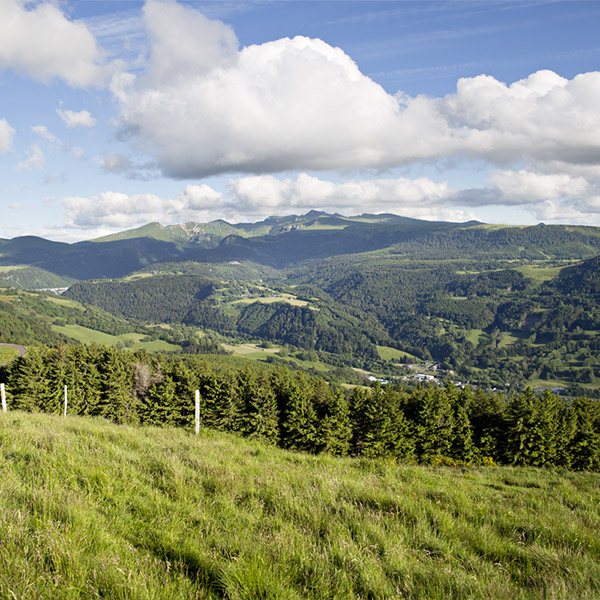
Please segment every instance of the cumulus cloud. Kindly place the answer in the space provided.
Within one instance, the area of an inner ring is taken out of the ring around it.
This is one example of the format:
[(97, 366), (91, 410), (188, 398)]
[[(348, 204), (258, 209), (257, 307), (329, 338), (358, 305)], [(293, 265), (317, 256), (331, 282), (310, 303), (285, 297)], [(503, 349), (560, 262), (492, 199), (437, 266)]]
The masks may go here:
[(4, 153), (9, 151), (12, 147), (13, 138), (15, 131), (9, 124), (5, 119), (0, 119), (0, 153)]
[(506, 171), (497, 171), (491, 174), (490, 180), (502, 197), (502, 204), (518, 204), (537, 203), (548, 200), (566, 198), (579, 198), (586, 197), (593, 193), (593, 184), (582, 177), (574, 177), (566, 173), (542, 174), (523, 170), (517, 171), (510, 170)]
[(450, 206), (455, 192), (447, 183), (436, 183), (426, 178), (411, 180), (401, 178), (339, 183), (324, 180), (301, 173), (296, 179), (280, 179), (270, 176), (245, 177), (229, 181), (227, 196), (205, 184), (187, 186), (174, 198), (161, 198), (154, 194), (129, 195), (110, 191), (90, 198), (78, 197), (64, 198), (62, 202), (66, 209), (68, 226), (77, 228), (130, 227), (154, 221), (164, 224), (174, 224), (192, 221), (203, 222), (224, 217), (234, 222), (252, 219), (259, 219), (284, 212), (301, 214), (315, 208), (339, 212), (350, 215), (365, 212), (393, 212), (418, 218), (465, 221), (474, 218), (473, 213)]
[(250, 214), (254, 216), (266, 216), (283, 212), (302, 212), (317, 208), (332, 211), (339, 211), (349, 214), (363, 211), (363, 207), (368, 207), (368, 212), (398, 212), (403, 214), (408, 210), (417, 207), (426, 211), (453, 198), (455, 191), (445, 182), (437, 183), (427, 178), (420, 178), (412, 180), (403, 178), (370, 180), (360, 180), (338, 183), (324, 180), (301, 172), (296, 179), (278, 179), (270, 175), (246, 177), (229, 181), (229, 188), (231, 199), (229, 208), (243, 214)]
[(45, 156), (39, 145), (33, 144), (31, 147), (29, 157), (23, 161), (19, 162), (17, 165), (17, 171), (40, 170), (43, 166), (45, 162)]
[(298, 169), (321, 170), (367, 168), (383, 169), (443, 157), (488, 161), (506, 168), (526, 165), (536, 171), (556, 169), (569, 174), (584, 165), (600, 169), (600, 140), (596, 133), (600, 128), (600, 72), (586, 73), (569, 80), (549, 71), (540, 71), (510, 85), (485, 75), (458, 80), (456, 92), (441, 98), (390, 94), (362, 73), (348, 55), (320, 40), (298, 37), (239, 48), (233, 30), (225, 24), (208, 19), (192, 8), (161, 0), (148, 0), (143, 13), (152, 48), (147, 73), (137, 77), (127, 72), (113, 78), (112, 90), (120, 105), (123, 130), (153, 156), (165, 175), (180, 178), (194, 178), (222, 172), (264, 173)]
[[(176, 177), (195, 177), (227, 171), (263, 172), (300, 168), (320, 169), (359, 166), (390, 166), (400, 161), (430, 156), (432, 144), (427, 138), (435, 137), (440, 152), (445, 125), (426, 100), (416, 99), (402, 111), (397, 101), (380, 86), (360, 73), (355, 63), (341, 50), (318, 40), (301, 37), (279, 40), (238, 50), (234, 34), (229, 27), (217, 21), (210, 21), (192, 9), (169, 2), (149, 0), (144, 12), (154, 49), (148, 74), (138, 78), (128, 73), (114, 79), (112, 89), (120, 103), (123, 125), (154, 155), (165, 174)], [(175, 30), (178, 44), (173, 44)]]
[(28, 9), (26, 4), (17, 0), (0, 0), (0, 67), (11, 68), (39, 81), (47, 82), (57, 77), (74, 87), (82, 87), (100, 85), (109, 73), (108, 67), (103, 64), (103, 57), (94, 37), (82, 21), (70, 21), (55, 3), (43, 2)]
[(166, 224), (180, 223), (195, 220), (205, 220), (209, 218), (216, 218), (216, 211), (223, 200), (222, 195), (206, 185), (187, 185), (183, 192), (173, 199), (163, 199), (154, 194), (140, 194), (132, 195), (109, 191), (90, 198), (80, 197), (68, 197), (61, 200), (66, 209), (67, 223), (69, 227), (89, 229), (101, 227), (118, 228), (130, 227), (156, 221)]
[(77, 112), (69, 110), (56, 109), (57, 113), (68, 128), (83, 127), (89, 128), (94, 126), (96, 124), (96, 120), (89, 111), (85, 110)]
[(258, 220), (277, 214), (303, 214), (313, 209), (350, 215), (387, 212), (420, 219), (462, 222), (478, 218), (474, 209), (490, 205), (510, 207), (520, 205), (538, 220), (589, 224), (590, 219), (600, 215), (600, 183), (565, 174), (559, 175), (507, 170), (493, 172), (487, 187), (475, 189), (455, 189), (446, 182), (437, 182), (425, 177), (415, 179), (395, 178), (334, 182), (303, 173), (294, 178), (280, 179), (270, 175), (252, 176), (231, 179), (224, 194), (205, 184), (187, 184), (182, 192), (172, 198), (162, 198), (154, 194), (129, 195), (115, 192), (106, 192), (90, 198), (74, 197), (62, 199), (67, 213), (67, 226), (80, 229), (123, 228), (141, 225), (151, 221), (158, 221), (165, 225), (189, 222), (205, 222), (223, 217), (231, 222)]
[(507, 85), (489, 76), (482, 75), (458, 80), (457, 93), (446, 96), (440, 103), (440, 111), (460, 141), (456, 148), (472, 158), (484, 158), (500, 164), (509, 164), (526, 162), (540, 166), (553, 163), (565, 169), (583, 164), (600, 166), (600, 139), (597, 134), (600, 124), (600, 72), (583, 73), (569, 81), (548, 70), (536, 72), (525, 79)]

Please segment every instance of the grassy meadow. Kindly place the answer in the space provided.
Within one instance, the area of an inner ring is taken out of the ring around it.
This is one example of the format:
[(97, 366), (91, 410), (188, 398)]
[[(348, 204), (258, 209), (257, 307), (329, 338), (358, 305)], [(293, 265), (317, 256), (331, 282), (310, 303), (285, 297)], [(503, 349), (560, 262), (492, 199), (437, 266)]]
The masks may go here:
[(134, 350), (140, 350), (144, 349), (151, 352), (168, 352), (181, 350), (181, 346), (176, 345), (163, 340), (159, 340), (143, 341), (144, 335), (136, 333), (129, 333), (118, 335), (114, 335), (95, 330), (75, 324), (69, 324), (65, 325), (52, 325), (53, 330), (77, 340), (85, 344), (90, 344), (94, 343), (102, 345), (111, 346), (123, 345)]
[(102, 420), (11, 412), (0, 415), (0, 599), (16, 599), (233, 599), (452, 599), (594, 599), (600, 596), (600, 475), (519, 468), (459, 468), (398, 465), (392, 462), (305, 455), (282, 451), (229, 435), (204, 431), (197, 437), (183, 430), (117, 426)]

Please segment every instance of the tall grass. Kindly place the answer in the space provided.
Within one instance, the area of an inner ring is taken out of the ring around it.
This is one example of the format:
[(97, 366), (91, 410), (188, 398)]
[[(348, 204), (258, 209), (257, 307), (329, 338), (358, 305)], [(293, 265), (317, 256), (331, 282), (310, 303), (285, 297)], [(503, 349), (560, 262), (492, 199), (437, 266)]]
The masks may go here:
[(267, 599), (393, 599), (590, 599), (600, 598), (600, 474), (509, 468), (440, 468), (396, 465), (392, 462), (344, 459), (290, 453), (229, 435), (205, 431), (198, 438), (182, 430), (116, 426), (100, 420), (12, 412), (0, 415), (0, 599), (187, 599), (196, 598)]

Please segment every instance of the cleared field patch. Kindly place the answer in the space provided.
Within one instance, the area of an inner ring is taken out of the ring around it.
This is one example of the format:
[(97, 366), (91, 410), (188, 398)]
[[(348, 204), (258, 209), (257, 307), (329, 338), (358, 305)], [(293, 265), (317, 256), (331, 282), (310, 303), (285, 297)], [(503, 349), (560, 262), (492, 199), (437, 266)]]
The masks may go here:
[(377, 345), (376, 347), (379, 357), (383, 360), (391, 361), (395, 361), (399, 360), (403, 358), (407, 358), (411, 360), (418, 361), (419, 359), (413, 355), (407, 352), (402, 351), (398, 349), (386, 346), (381, 346)]
[(499, 348), (509, 346), (523, 338), (512, 334), (507, 332), (503, 332), (497, 346)]
[(73, 338), (85, 344), (89, 344), (94, 343), (109, 346), (123, 345), (132, 349), (142, 349), (159, 352), (162, 351), (167, 352), (181, 350), (180, 346), (162, 340), (142, 341), (144, 337), (142, 334), (133, 333), (122, 334), (117, 336), (94, 330), (78, 325), (69, 324), (64, 326), (52, 325), (53, 330)]
[(83, 309), (82, 305), (76, 301), (60, 296), (48, 296), (46, 299), (56, 304), (67, 307), (72, 308), (76, 308)]
[(522, 266), (514, 269), (519, 271), (522, 275), (530, 279), (539, 284), (555, 279), (566, 266), (549, 267), (545, 266)]
[(301, 300), (290, 294), (280, 294), (275, 296), (247, 297), (232, 301), (230, 304), (251, 304), (257, 302), (265, 304), (270, 304), (278, 302), (282, 302), (290, 304), (290, 305), (302, 307), (309, 306), (309, 301)]
[(487, 335), (480, 329), (466, 329), (465, 332), (465, 339), (471, 343), (472, 343), (474, 347), (477, 347), (482, 337)]
[(17, 349), (9, 347), (4, 346), (0, 346), (0, 365), (4, 364), (11, 361), (17, 357), (18, 353)]
[(22, 269), (27, 268), (28, 265), (8, 265), (6, 266), (0, 266), (0, 273), (8, 272)]
[(225, 343), (221, 346), (227, 351), (246, 356), (250, 354), (277, 354), (280, 350), (280, 348), (263, 348), (255, 344), (250, 343), (238, 344), (227, 344)]

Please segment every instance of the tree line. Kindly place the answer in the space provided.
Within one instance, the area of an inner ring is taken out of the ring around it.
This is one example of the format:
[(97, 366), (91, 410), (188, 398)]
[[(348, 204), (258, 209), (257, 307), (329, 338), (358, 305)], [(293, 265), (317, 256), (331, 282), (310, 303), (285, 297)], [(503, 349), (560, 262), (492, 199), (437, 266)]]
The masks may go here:
[(549, 392), (539, 395), (529, 389), (513, 396), (455, 387), (450, 381), (443, 387), (420, 387), (410, 390), (390, 384), (346, 391), (327, 384), (323, 379), (280, 367), (253, 366), (224, 368), (225, 362), (211, 364), (197, 356), (167, 356), (125, 351), (105, 346), (66, 345), (57, 347), (29, 347), (27, 354), (0, 370), (0, 380), (5, 383), (9, 408), (60, 414), (63, 408), (63, 386), (69, 386), (69, 413), (102, 417), (120, 423), (191, 427), (194, 421), (194, 391), (200, 389), (202, 426), (232, 432), (292, 450), (370, 457), (389, 457), (402, 461), (442, 464), (503, 464), (560, 467), (576, 470), (600, 470), (600, 402), (582, 397), (569, 402)]

